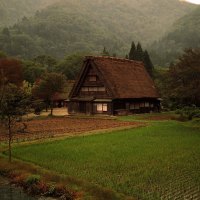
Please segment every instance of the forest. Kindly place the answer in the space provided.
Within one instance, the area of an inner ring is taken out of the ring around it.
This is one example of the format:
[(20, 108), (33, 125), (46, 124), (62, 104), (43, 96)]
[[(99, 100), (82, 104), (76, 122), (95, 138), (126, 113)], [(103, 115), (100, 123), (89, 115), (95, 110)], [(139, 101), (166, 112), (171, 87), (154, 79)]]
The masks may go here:
[[(124, 1), (118, 0), (111, 0), (107, 1), (103, 0), (94, 1), (86, 0), (84, 2), (79, 0), (73, 1), (67, 0), (58, 2), (51, 5), (52, 1), (43, 1), (32, 5), (30, 0), (25, 4), (21, 0), (21, 13), (20, 8), (15, 11), (19, 12), (14, 15), (14, 11), (12, 12), (14, 16), (9, 17), (15, 23), (10, 23), (9, 19), (1, 20), (4, 24), (1, 31), (0, 38), (0, 49), (9, 55), (24, 58), (32, 58), (44, 54), (59, 58), (63, 58), (64, 56), (79, 52), (84, 52), (88, 54), (92, 53), (97, 54), (102, 51), (104, 45), (112, 54), (116, 54), (123, 58), (129, 50), (131, 41), (141, 42), (144, 47), (150, 51), (154, 49), (153, 42), (162, 38), (164, 34), (170, 30), (173, 24), (181, 17), (189, 13), (194, 9), (193, 5), (171, 0), (160, 1), (152, 0), (136, 1), (128, 0)], [(9, 8), (16, 6), (5, 2), (1, 4), (0, 9), (9, 12)], [(156, 65), (161, 63), (154, 59)], [(152, 58), (156, 57), (152, 51)], [(42, 7), (42, 5), (50, 5), (46, 7)], [(22, 8), (27, 5), (27, 8)], [(32, 12), (28, 11), (32, 9)], [(33, 13), (37, 10), (35, 14)]]

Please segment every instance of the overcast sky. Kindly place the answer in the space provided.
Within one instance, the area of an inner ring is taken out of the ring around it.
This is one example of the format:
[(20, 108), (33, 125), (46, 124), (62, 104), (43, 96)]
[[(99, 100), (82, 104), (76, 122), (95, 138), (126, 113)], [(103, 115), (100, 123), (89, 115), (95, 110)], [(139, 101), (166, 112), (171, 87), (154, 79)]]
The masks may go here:
[(179, 0), (181, 1), (185, 1), (186, 2), (195, 4), (200, 5), (200, 0)]

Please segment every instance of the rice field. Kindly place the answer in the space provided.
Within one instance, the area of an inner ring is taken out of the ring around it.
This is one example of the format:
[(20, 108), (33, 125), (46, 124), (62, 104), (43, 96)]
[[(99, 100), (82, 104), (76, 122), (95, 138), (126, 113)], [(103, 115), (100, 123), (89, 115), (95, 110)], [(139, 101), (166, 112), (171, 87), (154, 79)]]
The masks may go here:
[(14, 156), (23, 160), (31, 162), (46, 168), (66, 175), (75, 178), (88, 181), (88, 182), (102, 186), (124, 194), (128, 196), (132, 196), (137, 199), (152, 200), (160, 199), (164, 200), (173, 199), (187, 199), (200, 200), (200, 129), (189, 126), (184, 123), (173, 121), (160, 121), (158, 122), (152, 122), (149, 126), (122, 131), (116, 131), (109, 133), (87, 136), (81, 136), (58, 141), (22, 146), (17, 147), (13, 149)]

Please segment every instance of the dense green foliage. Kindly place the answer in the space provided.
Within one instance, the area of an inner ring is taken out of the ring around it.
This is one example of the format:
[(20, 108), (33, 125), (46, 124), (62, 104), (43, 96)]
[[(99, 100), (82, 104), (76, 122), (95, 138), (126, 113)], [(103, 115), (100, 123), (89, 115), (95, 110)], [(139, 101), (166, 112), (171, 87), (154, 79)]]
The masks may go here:
[(84, 58), (84, 54), (73, 54), (68, 56), (63, 60), (59, 63), (58, 64), (55, 69), (56, 72), (64, 74), (67, 78), (67, 79), (71, 80), (75, 80), (77, 77), (83, 64)]
[(171, 108), (175, 109), (179, 107), (196, 105), (194, 106), (200, 106), (200, 58), (200, 49), (189, 49), (181, 56), (176, 64), (170, 66), (169, 70), (164, 73), (159, 75), (158, 79), (158, 85), (161, 90), (162, 98), (164, 99), (164, 103), (165, 103)]
[(64, 174), (89, 181), (95, 184), (97, 183), (101, 185), (125, 194), (138, 197), (142, 199), (159, 199), (163, 195), (168, 199), (180, 194), (180, 199), (184, 199), (184, 195), (192, 189), (198, 191), (198, 185), (200, 184), (199, 173), (200, 162), (199, 160), (200, 148), (199, 144), (200, 140), (199, 129), (195, 129), (176, 122), (168, 121), (170, 122), (160, 122), (147, 127), (98, 135), (92, 136), (74, 138), (53, 142), (25, 146), (19, 147), (14, 149), (14, 156), (37, 164), (48, 169)]
[(45, 7), (57, 1), (55, 0), (14, 0), (1, 0), (0, 3), (0, 27), (12, 25), (25, 16), (29, 16), (34, 14), (35, 12), (36, 11)]
[(162, 36), (175, 20), (187, 13), (194, 7), (190, 5), (182, 3), (178, 1), (170, 0), (156, 1), (158, 0), (146, 0), (140, 1), (134, 0), (93, 0), (95, 1), (87, 0), (73, 0), (75, 1), (65, 0), (36, 13), (34, 17), (30, 18), (23, 18), (23, 20), (7, 30), (4, 30), (0, 36), (0, 49), (5, 51), (10, 55), (20, 56), (28, 58), (32, 58), (39, 55), (45, 54), (57, 57), (62, 57), (67, 54), (82, 51), (98, 53), (102, 51), (103, 47), (106, 46), (109, 52), (124, 56), (125, 52), (128, 52), (128, 45), (133, 39), (136, 41), (141, 41), (144, 45)]
[(181, 109), (176, 110), (176, 114), (179, 114), (180, 116), (180, 120), (186, 120), (184, 121), (188, 120), (192, 120), (194, 118), (200, 118), (200, 108), (198, 108), (194, 106), (192, 107), (185, 107)]
[(25, 80), (32, 84), (39, 79), (40, 79), (41, 76), (46, 72), (46, 68), (40, 64), (38, 64), (30, 60), (26, 60), (28, 61), (23, 61), (23, 76), (24, 80)]
[(176, 59), (182, 54), (184, 49), (191, 48), (200, 48), (200, 8), (197, 8), (192, 12), (180, 19), (175, 23), (174, 24), (170, 32), (164, 37), (160, 40), (159, 41), (154, 43), (149, 49), (151, 49), (151, 53), (153, 60), (156, 65), (164, 66), (168, 65), (169, 66), (171, 62), (176, 62)]

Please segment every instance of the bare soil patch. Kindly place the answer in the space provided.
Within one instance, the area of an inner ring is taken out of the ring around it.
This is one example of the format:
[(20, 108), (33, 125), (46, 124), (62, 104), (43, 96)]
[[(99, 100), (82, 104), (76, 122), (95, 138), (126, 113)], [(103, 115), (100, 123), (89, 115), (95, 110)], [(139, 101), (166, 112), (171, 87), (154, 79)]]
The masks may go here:
[(155, 121), (159, 120), (158, 121), (166, 120), (170, 120), (175, 116), (171, 115), (156, 115), (158, 116), (154, 115), (156, 116), (148, 116), (143, 119), (150, 120), (157, 120)]
[[(123, 127), (130, 127), (128, 126), (135, 127), (140, 126), (144, 123), (136, 122), (126, 122), (109, 119), (105, 119), (85, 118), (75, 118), (63, 117), (61, 118), (52, 118), (40, 120), (33, 120), (26, 122), (27, 126), (26, 132), (24, 133), (16, 133), (13, 138), (14, 139), (16, 140), (21, 139), (39, 139), (57, 136), (61, 135), (66, 136), (72, 136), (84, 134), (87, 132), (89, 132), (97, 130), (113, 129)], [(0, 141), (2, 141), (6, 139), (5, 135), (5, 131), (1, 127), (0, 132)], [(20, 126), (22, 125), (17, 125)]]

